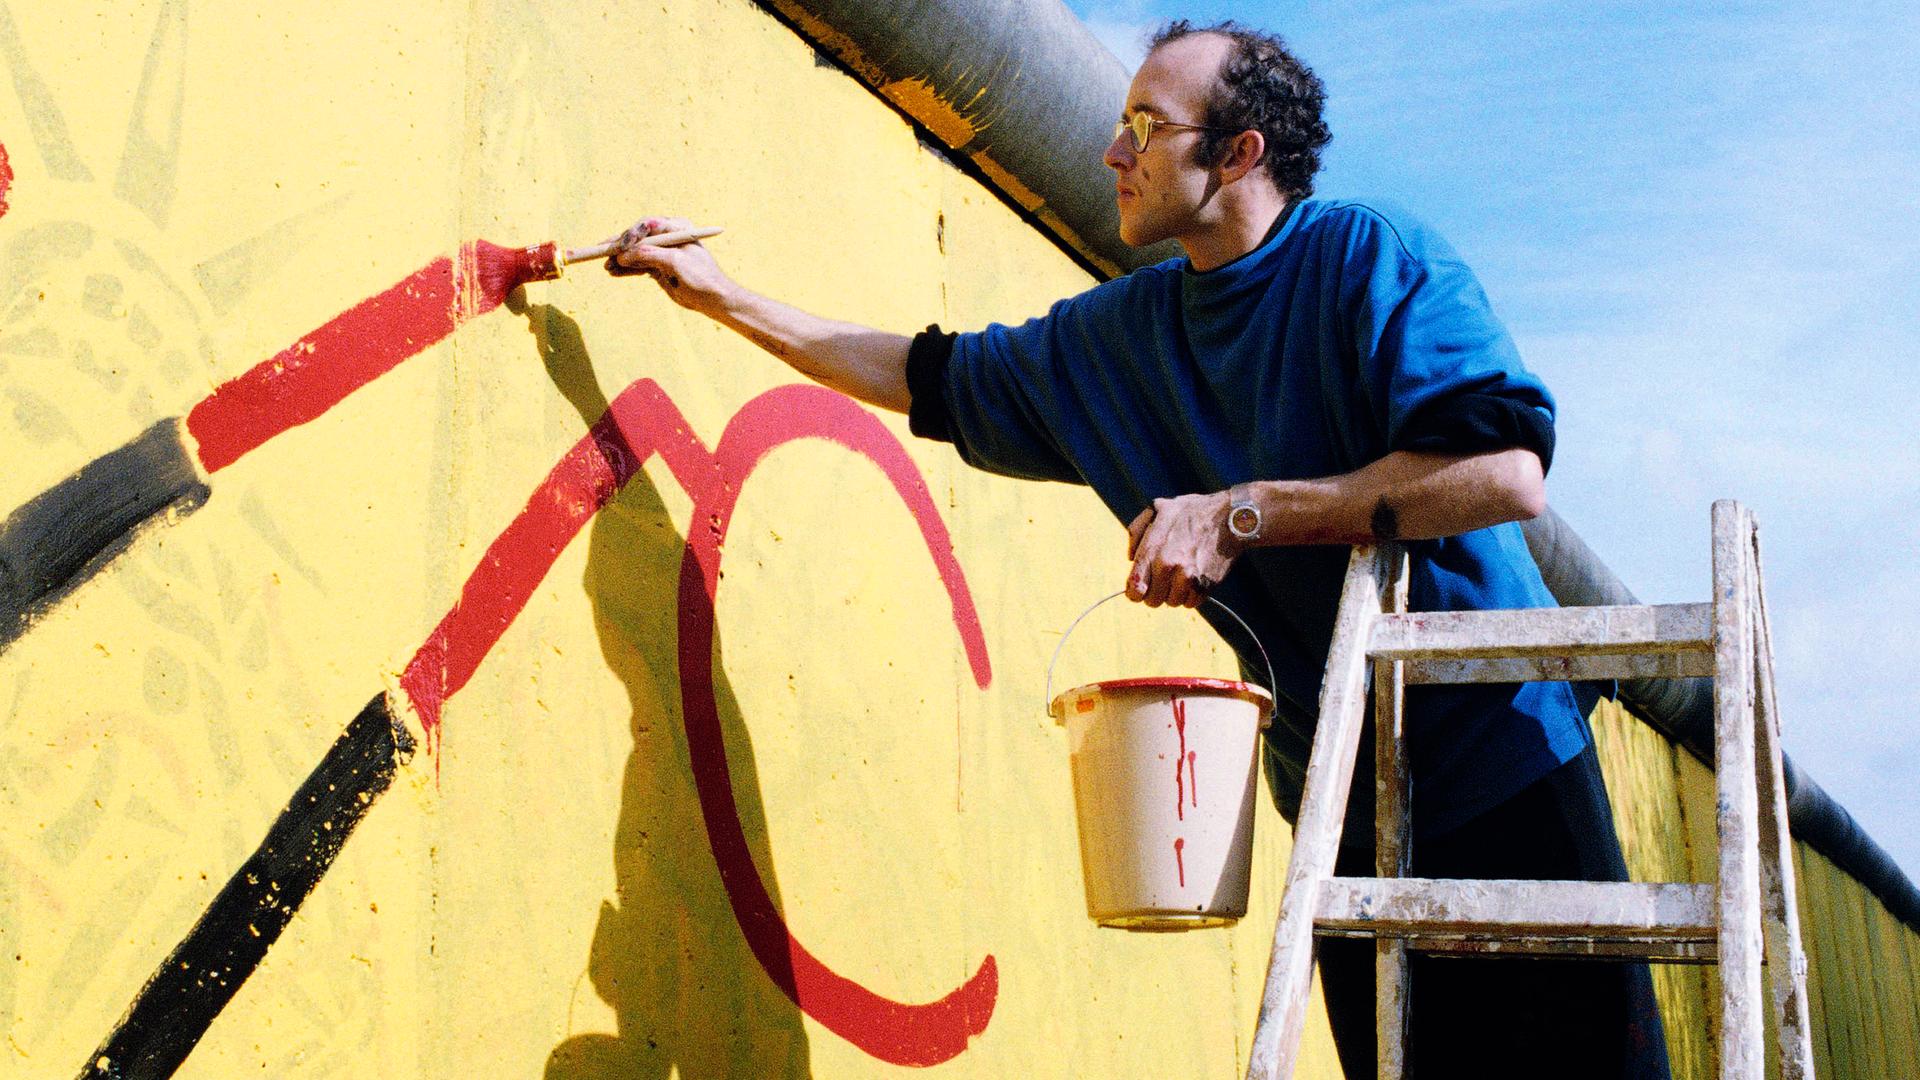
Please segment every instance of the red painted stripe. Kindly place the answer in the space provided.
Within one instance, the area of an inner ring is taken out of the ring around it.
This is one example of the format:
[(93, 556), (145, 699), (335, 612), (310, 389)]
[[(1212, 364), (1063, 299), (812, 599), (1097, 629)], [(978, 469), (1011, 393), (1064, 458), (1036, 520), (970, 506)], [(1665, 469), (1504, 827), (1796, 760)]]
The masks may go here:
[(0, 215), (4, 215), (8, 209), (7, 197), (13, 178), (13, 174), (10, 167), (4, 145), (0, 143)]
[(553, 244), (515, 250), (479, 240), (463, 247), (457, 268), (454, 260), (440, 257), (385, 291), (350, 308), (270, 358), (218, 387), (188, 413), (187, 426), (198, 446), (200, 460), (209, 473), (220, 470), (282, 432), (319, 417), (351, 393), (444, 338), (466, 320), (497, 308), (517, 284), (554, 276)]
[(779, 387), (749, 402), (728, 425), (716, 454), (708, 451), (657, 384), (642, 379), (620, 395), (592, 430), (549, 474), (522, 511), (488, 550), (462, 590), (462, 596), (410, 662), (401, 680), (435, 743), (445, 701), (468, 681), (569, 541), (656, 449), (695, 503), (680, 582), (679, 663), (690, 763), (711, 848), (734, 914), (755, 956), (777, 985), (807, 1014), (874, 1057), (899, 1065), (928, 1066), (956, 1057), (988, 1025), (997, 997), (997, 963), (989, 954), (966, 982), (938, 1000), (921, 1005), (892, 1001), (835, 972), (793, 936), (759, 876), (737, 813), (713, 681), (714, 604), (724, 540), (742, 484), (769, 451), (792, 440), (811, 437), (829, 439), (874, 461), (912, 513), (951, 601), (953, 618), (979, 686), (990, 683), (991, 672), (977, 611), (931, 495), (898, 441), (878, 420), (839, 394), (812, 386)]
[(401, 676), (401, 686), (421, 716), (430, 751), (437, 745), (440, 714), (444, 701), (464, 687), (489, 651), (511, 624), (567, 544), (640, 467), (651, 448), (645, 428), (635, 424), (624, 429), (615, 420), (635, 399), (654, 398), (677, 418), (677, 412), (651, 380), (640, 380), (621, 395), (615, 405), (550, 471), (520, 513), (492, 543), (464, 585), (460, 597), (415, 654)]

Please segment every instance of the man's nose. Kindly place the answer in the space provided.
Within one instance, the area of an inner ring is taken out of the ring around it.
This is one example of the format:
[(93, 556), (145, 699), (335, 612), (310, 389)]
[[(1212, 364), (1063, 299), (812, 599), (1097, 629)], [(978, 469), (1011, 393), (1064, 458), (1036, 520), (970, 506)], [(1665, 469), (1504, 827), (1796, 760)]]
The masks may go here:
[(1122, 131), (1110, 142), (1103, 156), (1103, 163), (1117, 172), (1124, 172), (1132, 167), (1136, 160), (1128, 133)]

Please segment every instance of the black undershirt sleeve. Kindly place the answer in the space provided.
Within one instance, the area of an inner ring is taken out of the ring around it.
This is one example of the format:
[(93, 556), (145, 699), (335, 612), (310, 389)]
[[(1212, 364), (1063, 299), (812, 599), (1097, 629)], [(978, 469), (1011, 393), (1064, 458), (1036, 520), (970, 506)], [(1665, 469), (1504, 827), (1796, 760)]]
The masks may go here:
[(1537, 408), (1523, 400), (1495, 394), (1462, 392), (1429, 404), (1409, 418), (1389, 449), (1446, 453), (1475, 453), (1521, 447), (1534, 451), (1541, 460), (1543, 475), (1550, 466), (1555, 442), (1552, 422)]
[(906, 362), (906, 379), (910, 395), (909, 430), (916, 436), (950, 443), (954, 442), (951, 417), (942, 389), (957, 334), (943, 333), (936, 323), (914, 337)]

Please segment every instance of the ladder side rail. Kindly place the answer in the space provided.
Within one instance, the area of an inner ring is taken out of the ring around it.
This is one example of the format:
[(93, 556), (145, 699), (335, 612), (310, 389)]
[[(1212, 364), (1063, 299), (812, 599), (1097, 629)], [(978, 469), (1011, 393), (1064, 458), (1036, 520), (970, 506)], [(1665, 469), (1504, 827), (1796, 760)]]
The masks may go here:
[(1807, 961), (1801, 940), (1791, 836), (1786, 827), (1787, 811), (1774, 660), (1758, 527), (1754, 522), (1751, 532), (1752, 582), (1751, 617), (1755, 642), (1756, 760), (1759, 799), (1763, 808), (1759, 817), (1760, 873), (1770, 988), (1780, 1048), (1780, 1080), (1812, 1080), (1814, 1073), (1807, 981)]
[(1763, 1080), (1765, 1027), (1761, 1012), (1762, 935), (1760, 921), (1758, 857), (1758, 796), (1753, 744), (1754, 718), (1751, 691), (1754, 684), (1751, 626), (1748, 611), (1750, 587), (1750, 526), (1746, 510), (1733, 500), (1719, 500), (1713, 506), (1712, 558), (1714, 589), (1716, 812), (1718, 839), (1719, 949), (1722, 1017), (1721, 1080)]
[(1320, 882), (1331, 876), (1354, 772), (1365, 707), (1368, 643), (1373, 624), (1381, 617), (1386, 568), (1399, 554), (1399, 544), (1356, 545), (1351, 555), (1336, 615), (1299, 817), (1247, 1071), (1248, 1080), (1282, 1080), (1293, 1075), (1310, 995), (1313, 958), (1313, 927)]
[[(1404, 714), (1405, 662), (1388, 660), (1374, 663), (1375, 799), (1375, 874), (1381, 878), (1403, 878), (1409, 873), (1411, 861), (1411, 766), (1406, 749)], [(1406, 940), (1382, 937), (1375, 941), (1377, 1080), (1401, 1080), (1406, 1075), (1410, 998), (1409, 950)], [(1407, 611), (1410, 565), (1404, 549), (1391, 561), (1387, 608), (1394, 613)]]

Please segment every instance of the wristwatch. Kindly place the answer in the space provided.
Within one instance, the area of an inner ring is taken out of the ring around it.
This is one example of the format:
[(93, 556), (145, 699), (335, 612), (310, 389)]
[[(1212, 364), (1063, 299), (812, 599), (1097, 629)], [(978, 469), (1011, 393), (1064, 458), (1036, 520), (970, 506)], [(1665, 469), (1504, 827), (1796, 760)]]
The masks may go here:
[(1249, 542), (1258, 539), (1263, 524), (1260, 510), (1243, 485), (1238, 484), (1229, 489), (1230, 506), (1227, 517), (1227, 523), (1230, 534), (1238, 540)]

